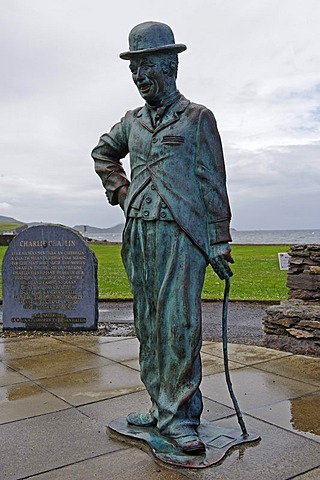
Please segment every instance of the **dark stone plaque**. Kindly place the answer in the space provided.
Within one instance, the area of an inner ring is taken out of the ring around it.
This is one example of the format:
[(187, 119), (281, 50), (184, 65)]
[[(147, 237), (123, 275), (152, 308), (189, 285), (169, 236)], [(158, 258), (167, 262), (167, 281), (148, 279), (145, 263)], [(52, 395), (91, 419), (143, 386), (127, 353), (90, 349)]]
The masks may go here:
[(93, 330), (97, 329), (98, 313), (97, 261), (95, 256), (79, 233), (67, 227), (55, 225), (42, 225), (29, 228), (18, 235), (10, 244), (3, 259), (2, 273), (3, 279), (3, 329), (46, 330)]

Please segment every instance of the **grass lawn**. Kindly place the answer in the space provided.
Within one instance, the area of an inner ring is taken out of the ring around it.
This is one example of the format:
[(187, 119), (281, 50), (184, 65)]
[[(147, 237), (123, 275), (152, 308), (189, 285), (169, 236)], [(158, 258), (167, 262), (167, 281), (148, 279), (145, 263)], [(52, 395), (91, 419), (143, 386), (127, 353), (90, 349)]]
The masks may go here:
[(25, 224), (21, 223), (22, 222), (0, 222), (0, 234), (7, 232), (13, 231), (17, 228)]
[[(289, 250), (289, 246), (279, 245), (232, 245), (232, 253), (235, 263), (232, 267), (234, 273), (231, 284), (231, 300), (267, 300), (278, 301), (287, 298), (287, 289), (286, 284), (287, 272), (279, 269), (277, 252), (285, 252)], [(114, 299), (122, 299), (133, 298), (130, 289), (120, 256), (120, 245), (89, 245), (97, 257), (99, 266), (98, 270), (99, 298)], [(213, 273), (212, 269), (208, 267), (202, 295), (203, 299), (222, 299), (224, 283)], [(0, 264), (3, 256), (7, 247), (0, 247)], [(0, 283), (2, 289), (2, 279), (0, 275)]]

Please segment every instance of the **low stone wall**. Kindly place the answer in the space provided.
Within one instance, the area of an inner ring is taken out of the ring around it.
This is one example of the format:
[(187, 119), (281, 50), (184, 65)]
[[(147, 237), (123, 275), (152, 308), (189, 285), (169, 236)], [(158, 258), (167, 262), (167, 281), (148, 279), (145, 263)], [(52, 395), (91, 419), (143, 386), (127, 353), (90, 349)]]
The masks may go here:
[(290, 253), (290, 258), (287, 282), (289, 289), (288, 300), (282, 302), (278, 305), (271, 306), (266, 309), (266, 314), (263, 320), (264, 327), (264, 331), (267, 335), (266, 344), (269, 346), (282, 347), (298, 353), (304, 353), (320, 355), (320, 245), (299, 245), (291, 247)]
[(320, 245), (298, 245), (292, 247), (289, 253), (291, 258), (290, 259), (288, 274), (287, 286), (289, 287), (289, 299), (301, 299), (307, 301), (313, 301), (320, 300)]

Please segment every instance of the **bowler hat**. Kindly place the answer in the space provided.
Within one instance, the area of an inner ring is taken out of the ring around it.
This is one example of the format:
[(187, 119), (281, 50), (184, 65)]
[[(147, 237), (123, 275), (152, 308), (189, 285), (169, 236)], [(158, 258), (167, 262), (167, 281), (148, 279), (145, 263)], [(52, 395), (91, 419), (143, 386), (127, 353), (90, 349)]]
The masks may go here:
[(173, 33), (170, 27), (164, 23), (149, 21), (150, 22), (145, 22), (133, 27), (129, 35), (129, 51), (120, 53), (120, 59), (129, 60), (138, 55), (144, 55), (156, 53), (182, 53), (187, 47), (183, 44), (176, 44)]

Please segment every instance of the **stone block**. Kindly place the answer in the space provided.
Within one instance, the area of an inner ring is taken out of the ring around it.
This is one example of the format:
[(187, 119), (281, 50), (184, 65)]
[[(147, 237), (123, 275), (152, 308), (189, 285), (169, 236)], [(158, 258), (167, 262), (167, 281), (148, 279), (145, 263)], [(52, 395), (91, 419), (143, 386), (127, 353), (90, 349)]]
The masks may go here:
[(312, 265), (309, 268), (309, 270), (310, 274), (319, 275), (320, 275), (320, 266)]
[(287, 332), (291, 335), (297, 338), (304, 338), (302, 339), (314, 338), (314, 334), (311, 332), (306, 331), (295, 328), (290, 328), (292, 329), (287, 329)]
[(285, 327), (290, 327), (296, 324), (300, 320), (297, 318), (287, 318), (283, 317), (277, 318), (279, 317), (272, 316), (269, 320), (272, 324), (279, 325)]
[(303, 273), (299, 275), (288, 275), (287, 282), (287, 287), (292, 288), (290, 289), (307, 290), (311, 290), (313, 291), (320, 290), (320, 276), (316, 275), (312, 275), (305, 273)]
[(289, 290), (288, 295), (289, 299), (300, 299), (306, 301), (316, 301), (320, 299), (320, 291), (314, 291), (310, 290), (308, 291), (296, 289), (291, 289), (293, 290)]
[(285, 327), (277, 325), (272, 324), (268, 322), (264, 322), (263, 329), (264, 333), (274, 335), (286, 335), (287, 333), (287, 331)]
[(320, 320), (301, 320), (298, 325), (299, 327), (306, 328), (319, 329), (320, 331)]

